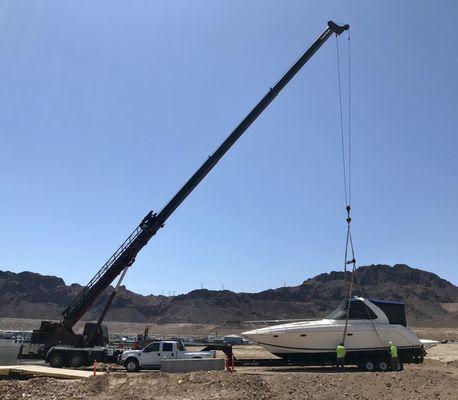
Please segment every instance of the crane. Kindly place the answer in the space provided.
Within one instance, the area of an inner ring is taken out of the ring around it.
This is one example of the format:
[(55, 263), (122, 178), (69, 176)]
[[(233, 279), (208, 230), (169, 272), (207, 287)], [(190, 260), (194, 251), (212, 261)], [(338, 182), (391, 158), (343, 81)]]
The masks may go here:
[[(134, 230), (72, 301), (62, 313), (63, 319), (59, 322), (42, 321), (40, 328), (32, 332), (31, 344), (39, 345), (42, 352), (51, 346), (60, 345), (69, 345), (78, 347), (91, 346), (105, 346), (108, 342), (108, 333), (106, 328), (102, 323), (105, 316), (128, 269), (134, 262), (137, 255), (148, 242), (165, 224), (167, 220), (180, 205), (215, 166), (225, 154), (268, 106), (288, 83), (310, 59), (316, 52), (333, 34), (338, 35), (349, 29), (349, 25), (339, 25), (329, 20), (327, 27), (301, 56), (238, 125), (216, 150), (200, 167), (163, 208), (159, 212), (149, 211)], [(118, 283), (108, 299), (100, 317), (96, 323), (87, 323), (84, 328), (83, 334), (75, 334), (73, 330), (75, 325), (118, 276), (120, 276)]]

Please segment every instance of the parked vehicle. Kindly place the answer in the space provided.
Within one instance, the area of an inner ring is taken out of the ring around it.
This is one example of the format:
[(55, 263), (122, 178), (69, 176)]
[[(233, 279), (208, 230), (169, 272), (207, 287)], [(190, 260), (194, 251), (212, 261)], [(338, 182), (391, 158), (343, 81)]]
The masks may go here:
[(84, 366), (90, 366), (94, 364), (94, 362), (115, 363), (117, 362), (121, 354), (121, 350), (108, 347), (98, 346), (85, 348), (84, 346), (79, 348), (71, 346), (53, 346), (46, 352), (45, 361), (55, 368), (70, 367), (76, 368)]
[(216, 350), (189, 352), (181, 341), (155, 341), (140, 350), (125, 350), (120, 357), (118, 363), (124, 366), (128, 372), (135, 372), (141, 369), (152, 368), (160, 368), (162, 360), (167, 359), (193, 359), (214, 358), (216, 354)]

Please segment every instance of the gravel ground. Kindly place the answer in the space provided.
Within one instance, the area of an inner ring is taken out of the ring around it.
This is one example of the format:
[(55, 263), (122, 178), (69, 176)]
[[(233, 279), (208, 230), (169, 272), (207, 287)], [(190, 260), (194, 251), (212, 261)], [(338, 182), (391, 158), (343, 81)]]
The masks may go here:
[[(0, 400), (22, 399), (51, 400), (63, 399), (68, 400), (90, 399), (101, 400), (165, 399), (175, 400), (240, 399), (274, 400), (319, 399), (381, 399), (390, 398), (402, 400), (413, 399), (458, 399), (458, 345), (454, 343), (438, 345), (428, 351), (427, 359), (420, 365), (406, 365), (404, 372), (369, 373), (361, 372), (354, 368), (349, 368), (343, 373), (336, 373), (333, 369), (280, 367), (276, 368), (240, 367), (235, 373), (221, 372), (199, 372), (184, 374), (169, 374), (153, 372), (126, 374), (122, 368), (104, 375), (80, 380), (63, 380), (48, 378), (36, 378), (28, 380), (0, 380)], [(236, 346), (234, 350), (238, 358), (260, 358), (273, 356), (258, 345), (251, 346)]]
[(343, 373), (336, 373), (328, 369), (293, 368), (239, 368), (236, 373), (222, 372), (197, 372), (184, 374), (144, 373), (131, 374), (121, 373), (113, 373), (75, 381), (46, 378), (36, 378), (22, 381), (12, 380), (0, 380), (0, 398), (5, 400), (22, 399), (53, 400), (64, 399), (69, 400), (86, 399), (103, 400), (166, 399), (170, 400), (245, 399), (269, 400), (322, 399), (376, 399), (393, 398), (402, 400), (406, 399), (458, 399), (458, 366), (456, 362), (446, 363), (435, 360), (427, 360), (425, 364), (408, 366), (404, 371), (397, 373), (365, 373), (350, 369)]

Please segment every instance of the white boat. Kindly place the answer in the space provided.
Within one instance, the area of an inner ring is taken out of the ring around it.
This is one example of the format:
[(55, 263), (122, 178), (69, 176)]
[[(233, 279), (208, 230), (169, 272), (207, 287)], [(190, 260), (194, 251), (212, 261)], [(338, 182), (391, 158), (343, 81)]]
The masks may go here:
[[(356, 297), (349, 300), (343, 300), (334, 312), (325, 318), (317, 320), (307, 320), (265, 327), (241, 333), (245, 337), (261, 345), (273, 354), (282, 358), (313, 364), (333, 363), (336, 359), (336, 348), (343, 340), (347, 351), (346, 362), (363, 366), (365, 362), (370, 362), (365, 369), (370, 369), (370, 363), (375, 369), (379, 363), (382, 370), (388, 359), (389, 341), (395, 343), (398, 349), (399, 357), (402, 362), (421, 363), (426, 353), (421, 342), (410, 328), (406, 324), (405, 307), (404, 303), (381, 301)], [(349, 304), (350, 308), (345, 341), (343, 338)]]

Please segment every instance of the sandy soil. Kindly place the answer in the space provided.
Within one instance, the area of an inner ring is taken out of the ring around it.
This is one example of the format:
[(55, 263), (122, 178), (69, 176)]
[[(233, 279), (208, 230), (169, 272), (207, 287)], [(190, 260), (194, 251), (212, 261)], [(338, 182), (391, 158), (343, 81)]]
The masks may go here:
[(458, 343), (449, 343), (445, 344), (440, 344), (428, 349), (427, 350), (427, 360), (435, 360), (440, 361), (444, 363), (449, 363), (454, 362), (458, 365)]
[(458, 340), (458, 329), (451, 327), (411, 327), (418, 337), (422, 339), (445, 340)]
[(354, 370), (338, 373), (330, 370), (298, 369), (241, 369), (236, 373), (222, 372), (197, 372), (184, 374), (144, 373), (133, 374), (117, 373), (94, 377), (79, 381), (70, 381), (45, 378), (36, 378), (25, 381), (0, 381), (0, 392), (4, 400), (27, 399), (69, 399), (73, 400), (82, 399), (102, 400), (165, 399), (175, 400), (240, 399), (288, 400), (303, 399), (374, 399), (393, 398), (402, 400), (406, 399), (433, 399), (456, 400), (458, 396), (458, 368), (438, 361), (430, 361), (421, 366), (408, 366), (403, 372), (393, 373), (365, 373)]

